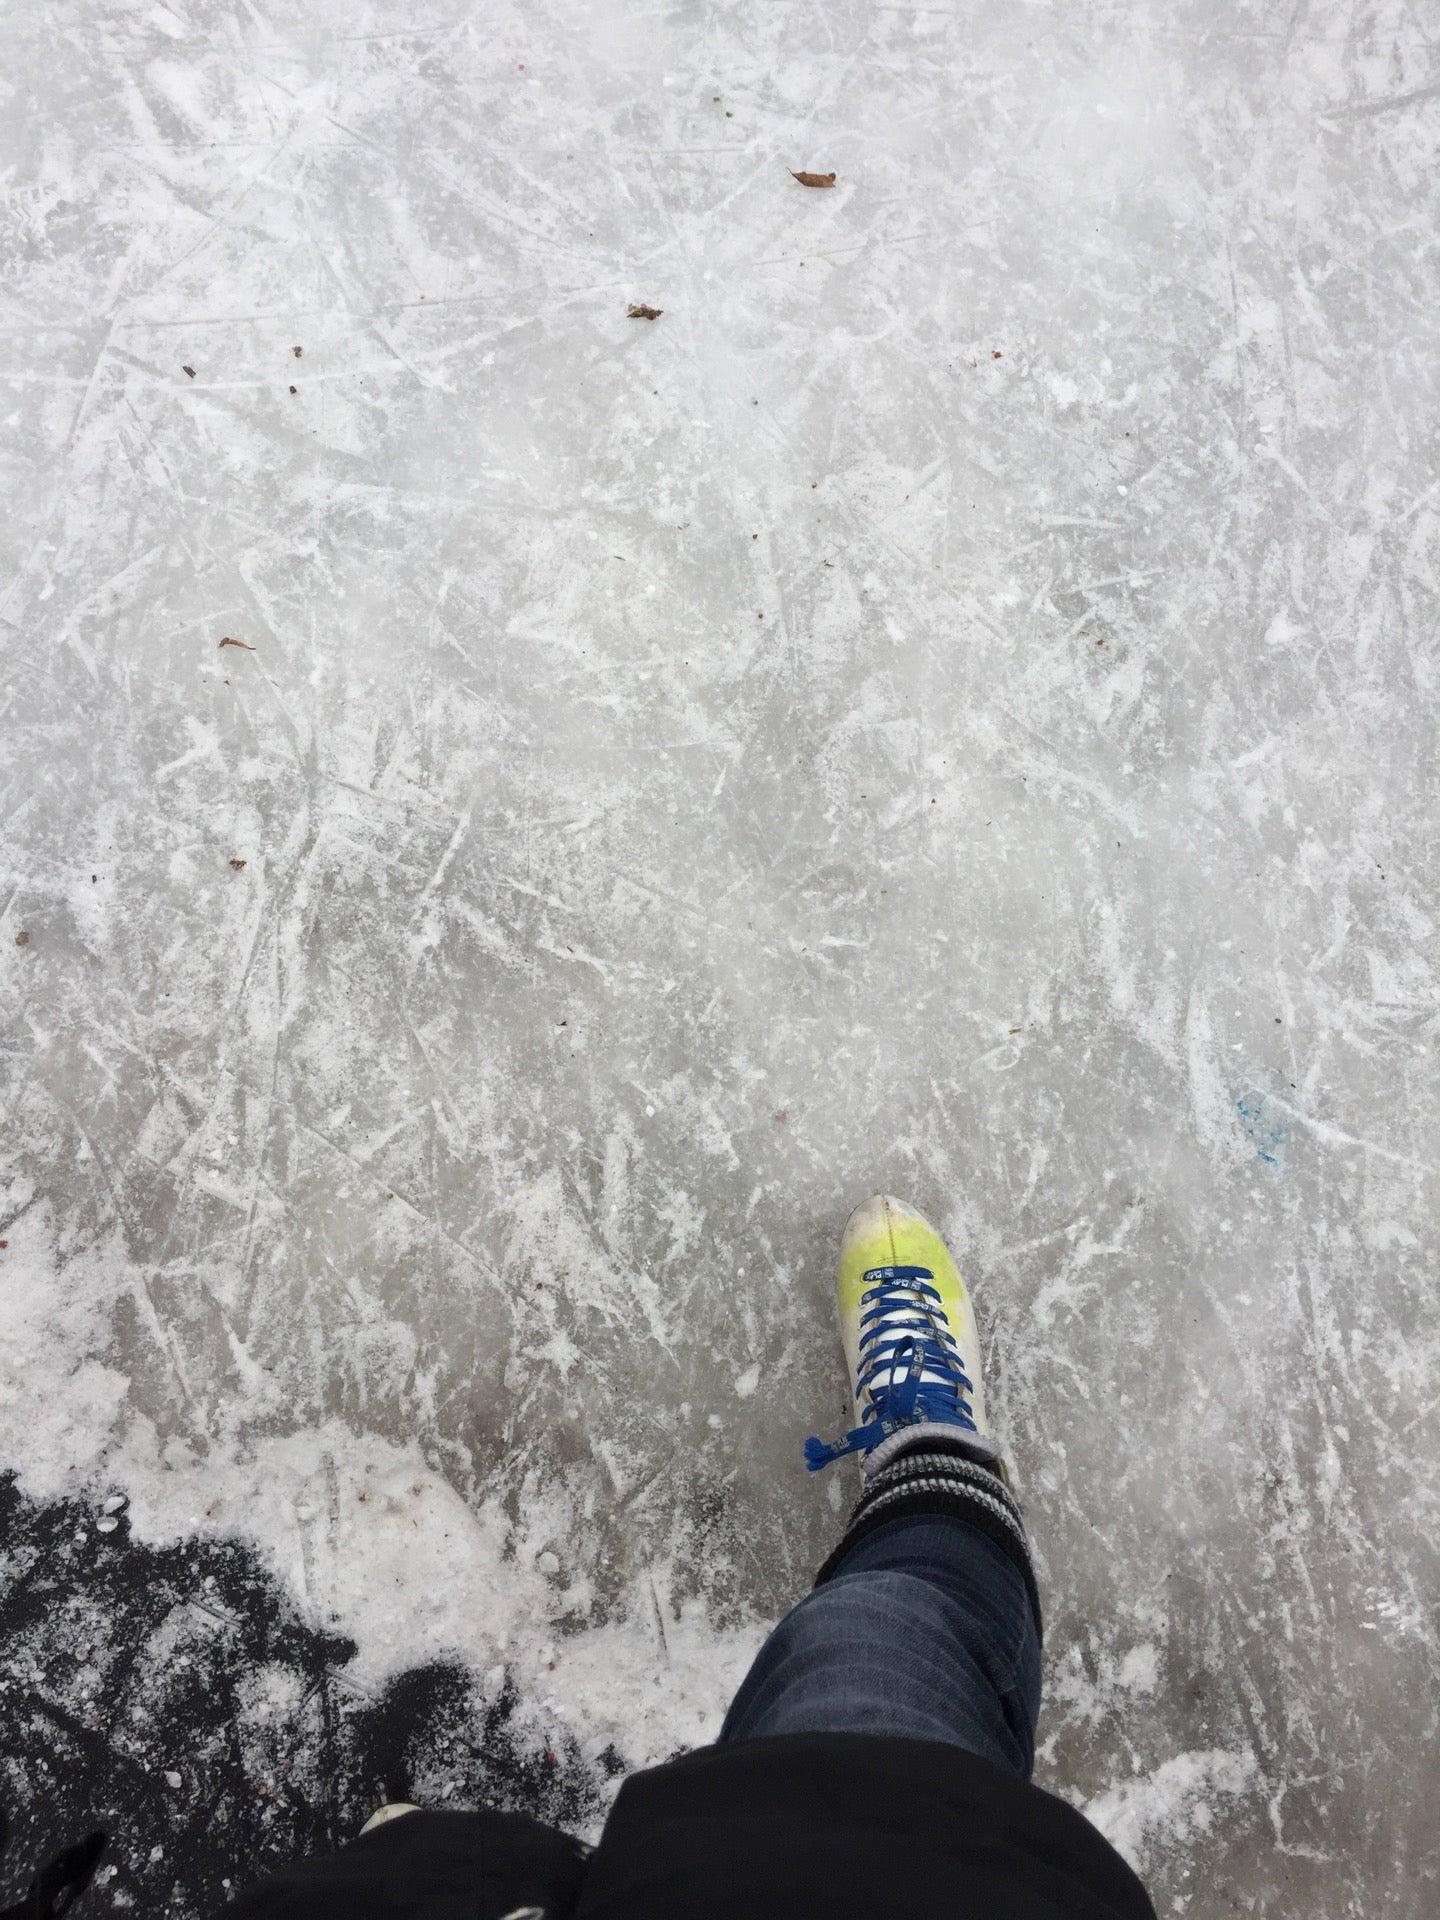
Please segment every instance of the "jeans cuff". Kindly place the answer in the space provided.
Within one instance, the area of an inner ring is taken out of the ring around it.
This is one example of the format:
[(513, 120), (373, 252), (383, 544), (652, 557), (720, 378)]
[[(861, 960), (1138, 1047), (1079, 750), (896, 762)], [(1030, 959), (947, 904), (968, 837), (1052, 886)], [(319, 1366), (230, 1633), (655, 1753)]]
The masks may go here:
[(868, 1479), (840, 1542), (816, 1575), (816, 1588), (844, 1571), (845, 1556), (864, 1538), (891, 1520), (918, 1515), (949, 1514), (982, 1532), (1005, 1553), (1023, 1577), (1038, 1639), (1043, 1635), (1042, 1613), (1024, 1520), (1017, 1503), (994, 1469), (971, 1458), (955, 1444), (928, 1440), (892, 1458)]

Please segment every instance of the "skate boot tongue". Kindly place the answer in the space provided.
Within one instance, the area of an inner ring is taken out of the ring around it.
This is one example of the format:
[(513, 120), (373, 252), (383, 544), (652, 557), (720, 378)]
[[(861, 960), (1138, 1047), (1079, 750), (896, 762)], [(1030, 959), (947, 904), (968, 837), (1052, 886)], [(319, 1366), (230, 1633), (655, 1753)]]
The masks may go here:
[(868, 1455), (899, 1429), (912, 1425), (947, 1426), (975, 1435), (977, 1429), (970, 1401), (973, 1390), (931, 1270), (916, 1265), (869, 1268), (865, 1274), (855, 1395), (861, 1422), (838, 1441), (827, 1443), (813, 1436), (805, 1442), (806, 1465), (812, 1472), (852, 1453)]

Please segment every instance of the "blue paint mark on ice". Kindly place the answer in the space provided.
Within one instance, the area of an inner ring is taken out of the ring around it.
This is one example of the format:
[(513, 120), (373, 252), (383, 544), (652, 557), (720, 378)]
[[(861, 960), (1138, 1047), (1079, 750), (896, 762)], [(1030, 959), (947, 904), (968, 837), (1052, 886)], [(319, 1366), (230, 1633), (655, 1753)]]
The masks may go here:
[(1254, 1145), (1257, 1156), (1265, 1164), (1279, 1168), (1283, 1167), (1285, 1153), (1291, 1137), (1291, 1127), (1282, 1109), (1260, 1092), (1254, 1090), (1237, 1100), (1236, 1107), (1242, 1127)]

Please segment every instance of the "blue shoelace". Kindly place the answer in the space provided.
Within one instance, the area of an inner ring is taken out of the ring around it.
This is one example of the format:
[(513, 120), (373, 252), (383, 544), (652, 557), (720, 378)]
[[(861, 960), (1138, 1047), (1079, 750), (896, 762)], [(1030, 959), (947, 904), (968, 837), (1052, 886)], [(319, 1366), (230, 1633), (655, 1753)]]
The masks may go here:
[[(890, 1432), (922, 1420), (950, 1424), (971, 1432), (977, 1431), (969, 1400), (974, 1387), (967, 1376), (931, 1271), (914, 1265), (867, 1269), (862, 1295), (856, 1399), (870, 1395), (860, 1423), (837, 1442), (827, 1443), (812, 1435), (805, 1443), (806, 1466), (813, 1472), (851, 1453), (871, 1453)], [(889, 1375), (883, 1387), (873, 1385), (882, 1372)]]

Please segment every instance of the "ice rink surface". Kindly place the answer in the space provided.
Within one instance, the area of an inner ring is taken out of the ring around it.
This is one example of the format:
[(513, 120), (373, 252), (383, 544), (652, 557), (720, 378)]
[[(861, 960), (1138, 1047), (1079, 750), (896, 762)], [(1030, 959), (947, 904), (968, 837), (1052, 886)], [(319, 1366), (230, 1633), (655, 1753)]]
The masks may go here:
[[(1435, 1900), (1437, 1688), (1437, 630), (1440, 626), (1440, 18), (1405, 0), (687, 4), (62, 1), (10, 11), (4, 84), (0, 773), (0, 1431), (26, 1527), (9, 1534), (8, 1799), (36, 1848), (100, 1811), (119, 1828), (110, 1893), (147, 1911), (191, 1912), (302, 1838), (350, 1832), (374, 1781), (336, 1788), (326, 1740), (410, 1672), (449, 1676), (469, 1706), (404, 1733), (422, 1795), (540, 1805), (557, 1764), (592, 1826), (612, 1773), (706, 1738), (762, 1627), (804, 1591), (852, 1489), (803, 1474), (800, 1442), (846, 1417), (828, 1289), (845, 1211), (876, 1187), (910, 1198), (948, 1232), (978, 1298), (994, 1402), (1043, 1563), (1048, 1669), (1037, 1779), (1090, 1812), (1147, 1875), (1162, 1915), (1413, 1916)], [(157, 1733), (153, 1710), (199, 1621), (227, 1681)], [(208, 1859), (176, 1879), (167, 1840), (179, 1805), (204, 1809)], [(222, 1591), (238, 1556), (272, 1626), (248, 1641)], [(328, 1641), (300, 1685), (275, 1650), (281, 1617)], [(123, 1564), (148, 1595), (145, 1619), (101, 1598)], [(519, 1757), (494, 1777), (479, 1713)]]

